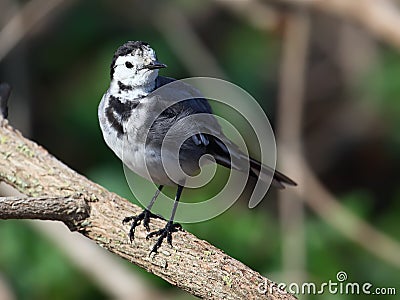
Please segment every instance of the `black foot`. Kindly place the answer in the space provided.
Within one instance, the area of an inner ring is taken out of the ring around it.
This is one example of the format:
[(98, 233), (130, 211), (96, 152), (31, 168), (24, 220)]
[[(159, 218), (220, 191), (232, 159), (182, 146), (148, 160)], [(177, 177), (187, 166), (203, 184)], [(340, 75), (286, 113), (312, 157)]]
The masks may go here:
[(130, 216), (123, 219), (123, 224), (127, 223), (131, 221), (132, 221), (131, 227), (129, 232), (129, 236), (131, 243), (134, 239), (135, 228), (143, 222), (143, 226), (147, 229), (145, 230), (150, 231), (149, 222), (150, 222), (150, 218), (162, 218), (152, 213), (147, 209), (146, 208), (143, 212), (138, 215), (134, 216)]
[(146, 239), (148, 239), (155, 236), (159, 236), (158, 240), (157, 241), (154, 245), (149, 255), (154, 252), (155, 253), (157, 253), (157, 251), (160, 247), (165, 237), (166, 239), (167, 237), (167, 241), (172, 247), (172, 234), (173, 232), (177, 232), (178, 230), (182, 230), (182, 226), (181, 225), (177, 223), (173, 223), (172, 221), (168, 221), (168, 222), (164, 228), (150, 233), (147, 235)]

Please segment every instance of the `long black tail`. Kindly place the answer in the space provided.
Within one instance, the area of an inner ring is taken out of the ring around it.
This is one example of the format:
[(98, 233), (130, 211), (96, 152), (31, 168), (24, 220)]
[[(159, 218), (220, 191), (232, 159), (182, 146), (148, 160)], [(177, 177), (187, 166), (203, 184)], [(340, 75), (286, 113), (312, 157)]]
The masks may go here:
[(269, 167), (264, 165), (262, 166), (263, 172), (260, 176), (261, 165), (262, 164), (254, 159), (250, 158), (250, 166), (251, 172), (249, 173), (255, 177), (256, 177), (265, 175), (269, 177), (269, 180), (272, 173), (273, 174), (272, 183), (273, 186), (277, 188), (281, 189), (285, 188), (285, 185), (296, 186), (297, 186), (297, 183), (285, 175), (280, 172)]
[[(224, 142), (219, 138), (209, 136), (209, 143), (207, 147), (208, 153), (212, 155), (215, 159), (217, 163), (224, 166), (228, 168), (233, 168), (239, 170), (244, 170), (245, 168), (239, 165), (232, 165), (231, 155), (234, 155), (240, 160), (247, 163), (248, 158), (243, 154), (237, 146), (227, 139)], [(285, 185), (294, 186), (298, 185), (294, 181), (285, 175), (267, 166), (262, 164), (256, 160), (250, 157), (250, 175), (254, 177), (260, 177), (260, 179), (266, 182), (270, 181), (272, 176), (272, 185), (277, 188), (281, 189), (285, 188)], [(225, 143), (228, 144), (230, 147), (232, 153), (230, 153)]]

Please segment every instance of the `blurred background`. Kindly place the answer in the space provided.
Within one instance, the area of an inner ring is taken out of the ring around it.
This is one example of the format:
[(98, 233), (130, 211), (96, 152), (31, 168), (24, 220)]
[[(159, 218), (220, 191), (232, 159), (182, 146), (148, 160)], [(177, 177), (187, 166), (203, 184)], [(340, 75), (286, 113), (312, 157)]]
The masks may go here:
[[(338, 271), (347, 272), (347, 282), (370, 282), (375, 287), (395, 287), (400, 294), (400, 187), (399, 183), (400, 155), (400, 12), (395, 1), (358, 1), (351, 6), (334, 0), (322, 4), (298, 6), (301, 1), (224, 0), (194, 1), (93, 1), (32, 0), (28, 1), (0, 0), (0, 81), (11, 83), (13, 90), (9, 105), (9, 119), (11, 124), (74, 169), (107, 188), (135, 202), (125, 180), (121, 163), (103, 142), (97, 119), (97, 106), (109, 83), (109, 66), (115, 49), (128, 40), (145, 40), (157, 51), (159, 60), (169, 65), (161, 74), (177, 78), (204, 76), (223, 78), (242, 87), (258, 100), (268, 116), (276, 133), (279, 169), (299, 183), (298, 188), (281, 191), (270, 191), (263, 202), (254, 209), (248, 209), (246, 201), (240, 201), (223, 214), (207, 222), (185, 225), (185, 229), (206, 240), (276, 282), (292, 283), (336, 281)], [(194, 298), (135, 266), (112, 255), (61, 227), (50, 229), (51, 223), (0, 220), (0, 299), (190, 299)], [(365, 295), (299, 295), (299, 299), (364, 299)], [(398, 296), (384, 295), (381, 299), (398, 299)]]

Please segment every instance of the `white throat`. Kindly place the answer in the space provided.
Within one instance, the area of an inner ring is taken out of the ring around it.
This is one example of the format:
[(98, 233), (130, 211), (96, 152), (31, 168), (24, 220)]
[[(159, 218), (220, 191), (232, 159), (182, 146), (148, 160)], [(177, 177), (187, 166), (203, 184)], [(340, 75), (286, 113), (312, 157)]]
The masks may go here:
[(112, 79), (110, 85), (109, 91), (111, 94), (120, 96), (123, 98), (133, 99), (140, 98), (146, 96), (154, 90), (156, 86), (156, 80), (153, 80), (140, 85), (137, 84), (137, 80), (134, 78), (128, 78), (124, 79)]

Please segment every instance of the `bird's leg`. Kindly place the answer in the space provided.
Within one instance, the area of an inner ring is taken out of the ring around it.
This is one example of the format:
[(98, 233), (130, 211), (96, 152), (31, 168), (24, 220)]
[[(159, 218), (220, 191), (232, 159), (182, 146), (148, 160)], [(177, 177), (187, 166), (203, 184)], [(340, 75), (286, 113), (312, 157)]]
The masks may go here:
[(124, 224), (129, 222), (132, 221), (131, 227), (129, 233), (129, 237), (131, 242), (132, 242), (134, 238), (135, 228), (143, 222), (143, 226), (147, 229), (145, 230), (150, 231), (149, 222), (150, 222), (150, 218), (160, 218), (160, 217), (152, 213), (151, 214), (151, 209), (160, 193), (164, 185), (160, 185), (151, 200), (149, 204), (144, 210), (143, 212), (138, 215), (134, 216), (130, 216), (123, 219)]
[(181, 194), (183, 189), (183, 185), (178, 185), (178, 187), (173, 207), (170, 219), (169, 220), (164, 228), (150, 233), (147, 235), (146, 239), (148, 239), (154, 236), (159, 236), (158, 240), (157, 241), (154, 245), (149, 255), (154, 252), (155, 253), (156, 253), (165, 238), (167, 238), (167, 242), (172, 246), (172, 233), (182, 229), (181, 225), (177, 223), (173, 223), (173, 222), (178, 205)]

